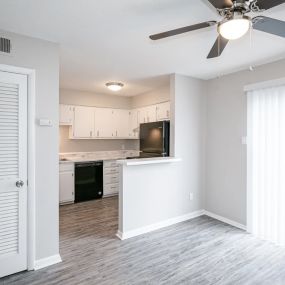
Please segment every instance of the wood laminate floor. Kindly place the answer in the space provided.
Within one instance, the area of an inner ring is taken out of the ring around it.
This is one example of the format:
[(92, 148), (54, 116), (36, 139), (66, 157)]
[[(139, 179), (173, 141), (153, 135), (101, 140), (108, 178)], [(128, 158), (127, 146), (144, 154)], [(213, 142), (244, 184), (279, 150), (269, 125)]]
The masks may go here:
[(121, 241), (115, 237), (117, 226), (117, 198), (110, 198), (101, 200), (60, 207), (60, 252), (63, 259), (62, 263), (34, 272), (25, 272), (13, 275), (0, 280), (0, 284), (34, 285), (38, 284), (75, 285), (97, 284), (95, 285), (148, 284), (158, 285), (163, 284), (219, 284), (261, 284), (280, 285), (285, 284), (285, 249), (257, 239), (242, 231), (208, 217), (204, 216), (138, 237), (127, 240)]

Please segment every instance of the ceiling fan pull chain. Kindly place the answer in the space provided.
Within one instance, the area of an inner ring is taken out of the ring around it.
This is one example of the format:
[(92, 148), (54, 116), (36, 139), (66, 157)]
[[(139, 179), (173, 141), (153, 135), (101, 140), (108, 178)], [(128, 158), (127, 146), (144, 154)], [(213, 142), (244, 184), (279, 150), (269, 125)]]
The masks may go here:
[(253, 28), (252, 23), (250, 26), (249, 37), (250, 35), (250, 49), (252, 49), (252, 42)]
[(220, 57), (220, 44), (221, 38), (219, 35), (218, 40), (218, 54)]

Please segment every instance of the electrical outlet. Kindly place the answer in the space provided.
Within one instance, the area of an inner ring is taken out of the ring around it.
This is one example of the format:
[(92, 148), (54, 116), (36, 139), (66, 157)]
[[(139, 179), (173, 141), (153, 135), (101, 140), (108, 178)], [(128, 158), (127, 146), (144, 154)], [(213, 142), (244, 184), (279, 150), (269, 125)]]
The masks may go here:
[(194, 199), (194, 193), (190, 193), (190, 196), (189, 197), (192, 202)]

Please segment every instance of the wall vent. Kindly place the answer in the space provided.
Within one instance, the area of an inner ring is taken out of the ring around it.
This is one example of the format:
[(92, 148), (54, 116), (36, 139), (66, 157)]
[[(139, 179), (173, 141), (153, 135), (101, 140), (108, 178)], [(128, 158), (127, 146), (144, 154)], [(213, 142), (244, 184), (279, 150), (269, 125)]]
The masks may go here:
[(6, 38), (0, 37), (0, 52), (6, 53), (10, 54), (11, 52), (11, 42), (10, 40)]

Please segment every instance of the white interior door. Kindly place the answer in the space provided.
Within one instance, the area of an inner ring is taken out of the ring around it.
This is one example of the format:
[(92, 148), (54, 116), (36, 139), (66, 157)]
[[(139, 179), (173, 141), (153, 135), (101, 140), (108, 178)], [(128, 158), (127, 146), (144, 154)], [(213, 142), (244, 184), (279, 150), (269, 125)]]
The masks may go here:
[(27, 76), (0, 71), (0, 277), (15, 273), (27, 269)]

